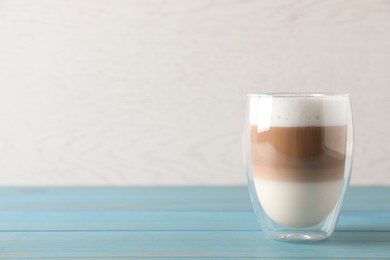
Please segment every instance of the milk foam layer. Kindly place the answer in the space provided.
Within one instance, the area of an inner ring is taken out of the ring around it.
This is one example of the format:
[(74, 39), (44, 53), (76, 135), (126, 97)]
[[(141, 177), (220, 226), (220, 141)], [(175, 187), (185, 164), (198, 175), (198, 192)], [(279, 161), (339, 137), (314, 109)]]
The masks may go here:
[(345, 125), (346, 123), (348, 107), (349, 103), (348, 98), (344, 97), (304, 97), (291, 97), (285, 98), (281, 97), (261, 96), (251, 96), (249, 100), (250, 118), (250, 125), (256, 125), (260, 131), (265, 130), (272, 126), (276, 127), (307, 126), (332, 126)]
[(334, 208), (342, 191), (342, 180), (325, 182), (309, 183), (285, 182), (272, 181), (260, 179), (254, 179), (254, 183), (259, 201), (266, 214), (273, 220), (279, 224), (290, 227), (300, 228), (313, 226), (318, 224), (326, 218)]

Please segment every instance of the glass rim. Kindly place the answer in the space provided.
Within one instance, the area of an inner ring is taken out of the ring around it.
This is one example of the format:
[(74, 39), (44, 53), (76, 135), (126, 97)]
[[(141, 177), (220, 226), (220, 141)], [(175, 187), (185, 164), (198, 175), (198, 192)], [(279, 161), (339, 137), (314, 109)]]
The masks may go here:
[(284, 98), (293, 97), (297, 98), (302, 97), (302, 98), (309, 97), (350, 97), (350, 94), (348, 93), (325, 92), (270, 92), (268, 93), (252, 93), (245, 95), (248, 97), (255, 97)]

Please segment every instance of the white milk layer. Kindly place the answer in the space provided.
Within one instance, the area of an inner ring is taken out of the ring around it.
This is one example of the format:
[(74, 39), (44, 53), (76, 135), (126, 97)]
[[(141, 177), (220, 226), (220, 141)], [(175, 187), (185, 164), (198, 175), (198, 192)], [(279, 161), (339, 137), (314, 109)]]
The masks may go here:
[(349, 103), (348, 98), (340, 97), (275, 97), (277, 98), (269, 97), (251, 96), (249, 100), (250, 118), (250, 125), (257, 125), (259, 131), (268, 129), (272, 126), (277, 127), (288, 127), (311, 126), (336, 126), (345, 125), (347, 120), (347, 114)]
[(257, 195), (261, 205), (265, 212), (271, 219), (280, 224), (285, 226), (297, 228), (309, 227), (318, 224), (328, 216), (335, 206), (342, 190), (342, 180), (335, 181), (307, 183), (275, 181), (264, 180), (260, 179), (254, 179)]

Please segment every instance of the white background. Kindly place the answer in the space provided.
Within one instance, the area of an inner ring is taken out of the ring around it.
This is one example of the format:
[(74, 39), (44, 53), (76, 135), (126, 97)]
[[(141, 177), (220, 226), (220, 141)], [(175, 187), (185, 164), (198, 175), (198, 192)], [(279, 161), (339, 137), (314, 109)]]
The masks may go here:
[(181, 184), (185, 185), (206, 184), (244, 184), (246, 180), (242, 161), (241, 138), (246, 93), (276, 91), (351, 92), (355, 124), (355, 154), (352, 184), (390, 184), (390, 47), (390, 0), (262, 0), (113, 0), (46, 0), (33, 1), (0, 0), (0, 185), (82, 185)]

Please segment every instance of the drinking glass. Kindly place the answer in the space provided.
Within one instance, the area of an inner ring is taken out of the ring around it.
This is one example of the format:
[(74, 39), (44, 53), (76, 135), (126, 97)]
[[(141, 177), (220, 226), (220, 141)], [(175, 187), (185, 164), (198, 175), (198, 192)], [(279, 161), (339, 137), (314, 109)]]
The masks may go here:
[(333, 232), (335, 228), (344, 196), (348, 186), (351, 174), (352, 162), (353, 128), (350, 100), (349, 94), (327, 93), (269, 93), (265, 94), (247, 94), (246, 118), (243, 133), (243, 151), (250, 195), (255, 213), (265, 235), (270, 238), (277, 240), (291, 242), (318, 241), (328, 238)]

